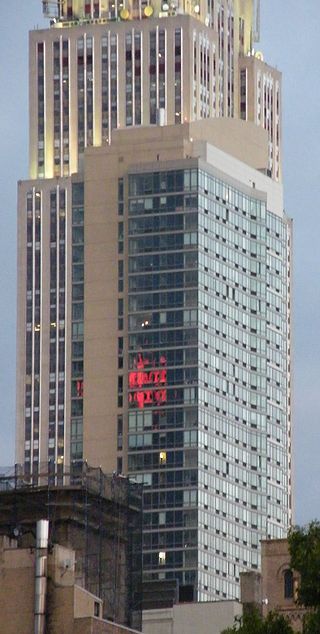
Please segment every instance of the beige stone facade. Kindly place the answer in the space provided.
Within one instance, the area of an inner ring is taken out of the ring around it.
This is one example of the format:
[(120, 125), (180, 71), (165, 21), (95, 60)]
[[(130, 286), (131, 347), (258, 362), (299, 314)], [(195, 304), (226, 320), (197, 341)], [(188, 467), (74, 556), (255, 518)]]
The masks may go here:
[[(53, 634), (134, 634), (134, 630), (101, 619), (103, 601), (75, 584), (75, 551), (55, 545), (48, 557), (47, 577), (46, 612), (46, 633)], [(35, 550), (31, 548), (17, 548), (17, 541), (1, 536), (0, 541), (0, 631), (9, 634), (33, 634), (34, 629)]]
[(222, 630), (233, 626), (235, 617), (242, 615), (242, 605), (235, 601), (221, 601), (219, 602), (213, 602), (193, 604), (185, 604), (175, 605), (171, 608), (145, 611), (143, 613), (142, 630), (143, 634), (220, 634)]
[[(269, 118), (274, 106), (273, 99), (267, 101), (270, 112), (264, 116), (264, 101), (260, 104), (256, 89), (256, 75), (248, 72), (246, 78), (247, 109), (241, 115), (240, 70), (249, 56), (254, 56), (255, 24), (255, 4), (253, 0), (237, 0), (230, 3), (224, 0), (218, 5), (204, 1), (178, 0), (169, 4), (160, 0), (132, 2), (63, 2), (49, 29), (32, 31), (30, 38), (30, 178), (66, 176), (83, 169), (83, 148), (112, 142), (112, 130), (119, 128), (151, 125), (156, 123), (156, 110), (162, 110), (163, 121), (168, 125), (218, 117), (250, 120), (267, 130), (271, 141)], [(261, 107), (261, 118), (252, 116)], [(281, 90), (277, 74), (277, 90)], [(276, 86), (272, 86), (271, 92), (276, 93)]]
[[(0, 505), (0, 535), (16, 535), (19, 548), (9, 551), (11, 566), (15, 556), (20, 563), (23, 553), (34, 552), (36, 523), (46, 516), (50, 521), (49, 544), (59, 544), (59, 550), (53, 550), (49, 560), (49, 574), (53, 584), (60, 583), (61, 562), (65, 563), (63, 579), (72, 571), (75, 585), (74, 600), (78, 616), (89, 616), (92, 595), (99, 595), (99, 605), (103, 605), (103, 612), (99, 611), (100, 616), (123, 625), (137, 627), (141, 620), (141, 560), (139, 556), (141, 549), (141, 497), (128, 489), (128, 480), (121, 477), (107, 478), (87, 470), (82, 474), (65, 474), (64, 478), (68, 485), (58, 487), (49, 482), (46, 474), (40, 474), (41, 486), (33, 488), (22, 484), (23, 477), (1, 480)], [(57, 615), (61, 606), (58, 590), (51, 600)], [(133, 552), (133, 539), (135, 549), (139, 553)]]
[(286, 539), (281, 539), (277, 540), (266, 540), (262, 541), (262, 555), (261, 574), (253, 573), (243, 573), (241, 580), (241, 602), (245, 605), (255, 604), (260, 607), (264, 615), (271, 611), (275, 610), (281, 614), (288, 618), (295, 632), (301, 632), (305, 610), (300, 606), (296, 602), (299, 577), (295, 571), (291, 571), (290, 564), (290, 556), (288, 548), (288, 543)]

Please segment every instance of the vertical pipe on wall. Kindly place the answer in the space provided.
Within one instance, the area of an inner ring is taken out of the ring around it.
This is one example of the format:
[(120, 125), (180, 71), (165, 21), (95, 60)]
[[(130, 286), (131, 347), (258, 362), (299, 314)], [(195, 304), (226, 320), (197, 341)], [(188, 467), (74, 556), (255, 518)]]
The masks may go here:
[(36, 545), (35, 580), (35, 595), (34, 618), (34, 634), (45, 634), (46, 608), (47, 576), (48, 535), (49, 529), (49, 524), (48, 520), (40, 520), (37, 522)]

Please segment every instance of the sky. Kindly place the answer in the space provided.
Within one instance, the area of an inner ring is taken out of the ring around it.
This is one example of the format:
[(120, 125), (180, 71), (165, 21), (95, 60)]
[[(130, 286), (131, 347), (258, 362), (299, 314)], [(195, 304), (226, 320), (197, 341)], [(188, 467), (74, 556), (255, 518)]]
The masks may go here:
[[(319, 151), (320, 141), (320, 74), (318, 66), (318, 35), (320, 20), (320, 0), (282, 0), (261, 0), (261, 39), (257, 48), (263, 52), (265, 61), (283, 72), (283, 121), (285, 212), (294, 219), (293, 294), (293, 371), (294, 419), (293, 447), (295, 523), (304, 524), (320, 516), (320, 380), (320, 339), (317, 335), (320, 318), (320, 285), (318, 276), (320, 271), (320, 171)], [(28, 30), (47, 24), (42, 18), (41, 0), (10, 0), (5, 9), (5, 16), (0, 25), (0, 89), (0, 173), (1, 193), (0, 216), (0, 318), (2, 325), (0, 341), (0, 383), (2, 396), (0, 414), (0, 466), (14, 464), (15, 410), (16, 273), (16, 182), (28, 177)]]

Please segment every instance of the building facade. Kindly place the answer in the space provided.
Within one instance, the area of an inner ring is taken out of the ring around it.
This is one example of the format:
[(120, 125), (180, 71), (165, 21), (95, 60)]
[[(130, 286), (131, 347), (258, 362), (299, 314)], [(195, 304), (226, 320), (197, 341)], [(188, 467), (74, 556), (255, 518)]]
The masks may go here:
[(281, 131), (280, 127), (281, 79), (279, 72), (264, 63), (262, 54), (254, 50), (259, 18), (258, 2), (253, 0), (177, 0), (173, 2), (141, 0), (101, 0), (95, 1), (75, 0), (53, 0), (43, 3), (45, 13), (51, 17), (51, 29), (30, 32), (30, 178), (63, 177), (82, 170), (84, 148), (111, 142), (113, 129), (157, 124), (159, 116), (168, 125), (215, 117), (239, 118), (253, 122), (268, 131), (268, 169), (278, 181), (281, 177)]
[(75, 575), (75, 554), (74, 550), (55, 544), (45, 556), (46, 562), (46, 568), (45, 589), (42, 595), (42, 605), (45, 609), (42, 629), (36, 628), (35, 619), (35, 603), (36, 597), (35, 582), (36, 553), (34, 548), (29, 548), (18, 547), (16, 540), (1, 535), (0, 542), (1, 562), (0, 566), (2, 581), (0, 595), (0, 603), (1, 607), (0, 620), (1, 629), (9, 634), (20, 632), (28, 634), (45, 631), (56, 634), (138, 634), (138, 631), (103, 619), (102, 614), (103, 604), (100, 598), (87, 591), (77, 583)]
[(84, 3), (75, 1), (43, 3), (51, 18), (51, 29), (30, 33), (31, 128), (30, 180), (19, 183), (19, 304), (17, 461), (33, 479), (45, 464), (51, 472), (83, 459), (108, 471), (116, 470), (144, 483), (144, 580), (177, 580), (192, 600), (238, 598), (240, 571), (259, 568), (261, 538), (283, 538), (291, 520), (290, 284), (291, 225), (283, 210), (281, 175), (280, 76), (252, 50), (257, 28), (258, 5), (243, 0), (181, 5)]
[[(103, 606), (99, 613), (101, 617), (126, 626), (133, 626), (139, 629), (141, 624), (141, 584), (142, 574), (141, 561), (142, 511), (140, 486), (130, 482), (128, 478), (115, 474), (107, 476), (99, 469), (78, 463), (62, 474), (49, 474), (47, 468), (38, 474), (38, 479), (31, 482), (26, 473), (16, 467), (15, 472), (0, 478), (0, 541), (14, 536), (19, 548), (27, 549), (32, 555), (36, 548), (37, 523), (45, 517), (48, 524), (48, 551), (58, 544), (65, 549), (72, 548), (72, 574), (78, 587), (99, 598)], [(17, 594), (17, 590), (10, 599), (11, 605)], [(30, 567), (34, 568), (34, 563), (29, 556)], [(7, 619), (8, 615), (5, 610), (2, 618)], [(6, 601), (2, 595), (0, 600)], [(30, 587), (31, 595), (34, 588)]]
[(263, 540), (261, 547), (261, 573), (243, 573), (241, 576), (241, 601), (243, 605), (243, 609), (252, 609), (252, 604), (259, 608), (265, 617), (269, 612), (275, 611), (281, 614), (287, 618), (294, 632), (303, 632), (304, 619), (309, 611), (297, 602), (298, 590), (300, 579), (299, 575), (296, 571), (291, 569), (289, 548), (287, 539), (279, 539), (277, 540)]
[(194, 604), (183, 604), (175, 605), (171, 608), (153, 609), (143, 612), (142, 630), (144, 634), (193, 634), (196, 630), (200, 634), (219, 634), (227, 628), (232, 628), (236, 618), (241, 618), (242, 614), (242, 607), (240, 603), (236, 601), (227, 601), (218, 601)]

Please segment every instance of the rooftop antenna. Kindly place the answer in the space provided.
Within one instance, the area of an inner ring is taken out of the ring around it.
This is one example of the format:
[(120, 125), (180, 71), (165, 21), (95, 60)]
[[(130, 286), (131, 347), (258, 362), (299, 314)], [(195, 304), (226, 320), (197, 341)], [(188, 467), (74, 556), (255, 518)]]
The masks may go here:
[(252, 30), (252, 43), (255, 42), (259, 42), (260, 40), (260, 0), (254, 0), (254, 16)]
[(42, 0), (43, 13), (44, 17), (51, 18), (49, 19), (61, 18), (63, 14), (63, 0)]

